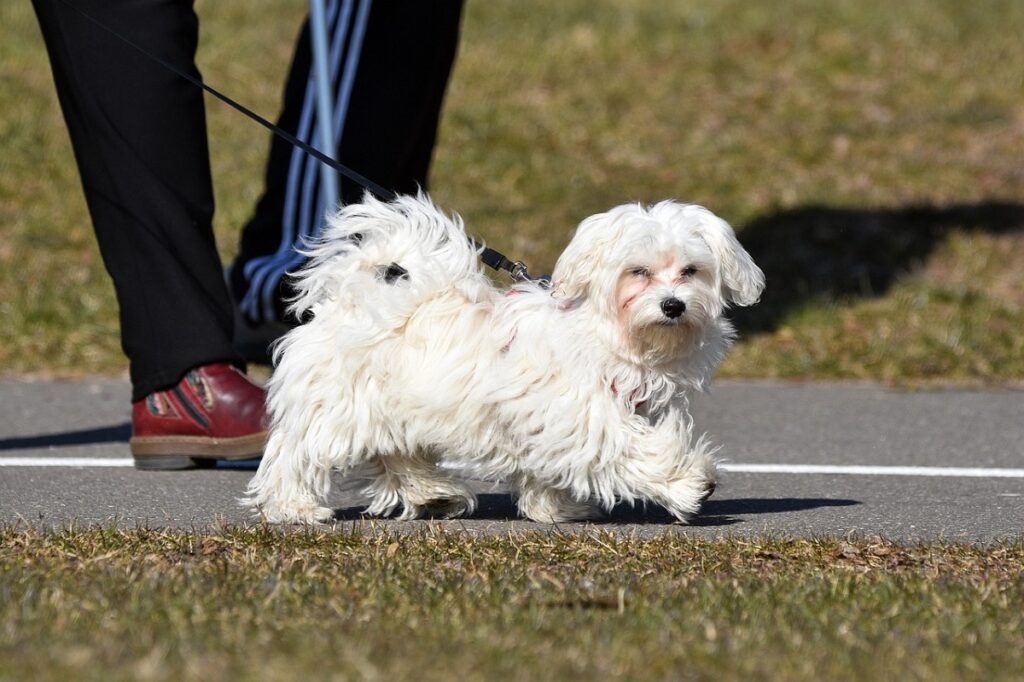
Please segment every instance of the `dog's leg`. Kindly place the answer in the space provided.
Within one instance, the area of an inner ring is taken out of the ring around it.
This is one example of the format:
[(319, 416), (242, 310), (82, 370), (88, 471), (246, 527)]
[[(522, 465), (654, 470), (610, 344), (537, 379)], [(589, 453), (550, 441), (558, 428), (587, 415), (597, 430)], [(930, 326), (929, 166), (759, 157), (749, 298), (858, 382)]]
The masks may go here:
[(425, 456), (390, 455), (378, 458), (379, 473), (364, 491), (372, 500), (366, 511), (369, 515), (384, 516), (391, 514), (400, 504), (403, 508), (399, 520), (410, 520), (426, 514), (449, 518), (471, 515), (477, 504), (476, 496), (465, 485), (454, 480)]
[(617, 462), (614, 468), (614, 485), (619, 491), (618, 497), (629, 500), (637, 498), (648, 499), (659, 504), (681, 521), (687, 521), (698, 513), (703, 503), (715, 491), (717, 471), (713, 455), (716, 449), (702, 437), (692, 444), (688, 422), (681, 419), (666, 418), (663, 422), (653, 427), (646, 433), (634, 439), (629, 452)]
[(533, 479), (525, 478), (519, 485), (517, 504), (520, 513), (525, 517), (540, 523), (556, 523), (597, 518), (601, 515), (600, 510), (596, 505), (575, 500), (567, 491), (544, 485)]
[(289, 442), (278, 430), (269, 437), (259, 469), (247, 488), (247, 497), (242, 503), (255, 509), (270, 523), (304, 523), (327, 522), (334, 518), (333, 510), (322, 505), (330, 487), (330, 469), (312, 463), (312, 459), (303, 455), (302, 442)]

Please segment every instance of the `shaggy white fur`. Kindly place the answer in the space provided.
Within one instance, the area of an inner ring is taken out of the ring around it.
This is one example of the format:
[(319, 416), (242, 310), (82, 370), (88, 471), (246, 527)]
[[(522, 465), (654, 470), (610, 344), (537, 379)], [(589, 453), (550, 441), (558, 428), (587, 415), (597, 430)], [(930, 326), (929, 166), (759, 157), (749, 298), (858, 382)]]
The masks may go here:
[(726, 223), (702, 207), (666, 201), (650, 207), (628, 204), (585, 220), (556, 264), (551, 291), (529, 283), (498, 291), (485, 277), (459, 217), (448, 217), (421, 194), (383, 203), (368, 197), (333, 214), (321, 240), (310, 248), (310, 262), (298, 275), (293, 312), (310, 320), (287, 334), (275, 349), (276, 368), (269, 383), (270, 432), (264, 456), (245, 501), (271, 522), (324, 522), (334, 515), (324, 504), (334, 471), (367, 477), (368, 513), (414, 518), (428, 511), (452, 516), (472, 513), (477, 499), (461, 479), (471, 477), (510, 484), (522, 515), (537, 521), (553, 522), (590, 517), (618, 502), (655, 501), (682, 521), (696, 513), (715, 485), (714, 449), (704, 437), (694, 438), (687, 394), (705, 387), (734, 334), (722, 312), (729, 303), (749, 305), (757, 301), (765, 280)]

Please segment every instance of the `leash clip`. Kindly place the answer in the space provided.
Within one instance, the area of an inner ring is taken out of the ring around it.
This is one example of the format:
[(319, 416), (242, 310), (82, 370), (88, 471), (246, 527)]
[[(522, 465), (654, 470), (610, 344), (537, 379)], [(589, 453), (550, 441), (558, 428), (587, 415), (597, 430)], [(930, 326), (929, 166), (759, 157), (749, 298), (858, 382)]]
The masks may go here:
[(545, 289), (550, 288), (550, 276), (544, 276), (534, 277), (529, 274), (526, 264), (521, 261), (513, 261), (508, 269), (509, 274), (512, 279), (517, 282), (533, 282)]
[(517, 282), (528, 281), (532, 279), (529, 274), (526, 264), (521, 261), (513, 261), (509, 267), (508, 271), (512, 279)]

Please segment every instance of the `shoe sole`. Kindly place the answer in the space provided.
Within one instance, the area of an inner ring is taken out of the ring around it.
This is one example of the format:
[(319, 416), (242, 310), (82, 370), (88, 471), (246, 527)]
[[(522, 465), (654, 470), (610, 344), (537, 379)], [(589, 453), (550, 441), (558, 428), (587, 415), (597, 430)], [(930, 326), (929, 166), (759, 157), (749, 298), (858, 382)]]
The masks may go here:
[(130, 439), (130, 449), (133, 455), (135, 468), (142, 470), (184, 470), (198, 468), (209, 468), (215, 465), (217, 460), (240, 460), (256, 458), (262, 455), (267, 433), (264, 431), (233, 438), (219, 438), (192, 436), (168, 436), (134, 437)]

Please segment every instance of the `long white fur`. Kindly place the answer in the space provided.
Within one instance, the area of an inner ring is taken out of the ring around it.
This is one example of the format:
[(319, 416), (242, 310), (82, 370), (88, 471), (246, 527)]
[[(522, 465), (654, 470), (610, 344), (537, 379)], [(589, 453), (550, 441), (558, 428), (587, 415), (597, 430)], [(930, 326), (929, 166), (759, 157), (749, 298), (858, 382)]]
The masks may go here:
[[(276, 368), (269, 382), (270, 435), (259, 470), (248, 486), (246, 502), (271, 522), (328, 521), (334, 513), (324, 506), (334, 472), (368, 477), (369, 514), (387, 515), (401, 507), (404, 519), (429, 511), (450, 515), (471, 514), (477, 501), (462, 478), (502, 481), (512, 486), (520, 512), (533, 520), (550, 522), (589, 517), (620, 502), (655, 501), (683, 521), (696, 513), (715, 483), (714, 449), (704, 437), (695, 438), (687, 407), (687, 393), (704, 388), (734, 335), (722, 314), (728, 303), (753, 304), (763, 287), (763, 277), (725, 223), (703, 208), (668, 201), (648, 208), (629, 204), (584, 221), (556, 265), (552, 292), (532, 284), (517, 284), (511, 292), (495, 289), (486, 278), (458, 217), (448, 217), (421, 194), (383, 203), (368, 197), (333, 214), (321, 240), (310, 248), (311, 262), (298, 276), (294, 313), (312, 319), (288, 333), (275, 349)], [(625, 266), (656, 256), (700, 264), (700, 273), (686, 282), (652, 281), (625, 309), (617, 305), (615, 291)], [(687, 303), (681, 321), (666, 320), (657, 305), (669, 294)], [(407, 277), (385, 282), (380, 272), (392, 262), (407, 270)]]

